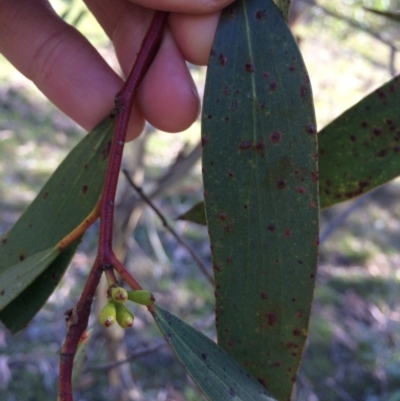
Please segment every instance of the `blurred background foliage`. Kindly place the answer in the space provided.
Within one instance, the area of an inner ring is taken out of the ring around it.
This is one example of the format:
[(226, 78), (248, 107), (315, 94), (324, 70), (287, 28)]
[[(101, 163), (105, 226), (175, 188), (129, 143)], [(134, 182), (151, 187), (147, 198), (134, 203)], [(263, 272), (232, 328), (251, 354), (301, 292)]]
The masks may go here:
[[(398, 179), (360, 198), (323, 211), (321, 215), (321, 250), (319, 271), (308, 343), (294, 399), (309, 401), (400, 401), (400, 183)], [(362, 6), (391, 11), (400, 10), (400, 0), (293, 0), (291, 26), (300, 43), (313, 86), (319, 129), (400, 70), (399, 54), (400, 42), (399, 24), (364, 10)], [(47, 102), (39, 92), (0, 55), (0, 233), (10, 228), (63, 158), (84, 134), (83, 130)], [(137, 307), (134, 327), (124, 333), (117, 329), (105, 330), (96, 324), (96, 312), (91, 321), (93, 332), (86, 361), (76, 378), (77, 400), (151, 400), (164, 401), (199, 400), (203, 398), (165, 345), (145, 308)], [(144, 205), (121, 174), (115, 241), (118, 255), (144, 286), (154, 292), (157, 301), (211, 337), (215, 337), (213, 288), (187, 253), (165, 229), (152, 211)], [(97, 226), (89, 230), (61, 284), (28, 328), (13, 338), (0, 324), (0, 399), (10, 401), (56, 399), (58, 355), (65, 332), (64, 311), (75, 305), (96, 252)], [(200, 125), (197, 121), (188, 131), (177, 135), (161, 133), (148, 126), (141, 138), (126, 147), (124, 165), (136, 183), (142, 186), (178, 232), (196, 251), (205, 264), (210, 268), (210, 256), (207, 232), (203, 226), (173, 220), (202, 198), (202, 186), (199, 147)], [(119, 70), (110, 43), (94, 19), (79, 0), (53, 0), (52, 4), (62, 18), (74, 25), (94, 44), (113, 67)], [(189, 66), (202, 96), (205, 68)], [(105, 287), (98, 291), (95, 308), (98, 312), (105, 302)]]

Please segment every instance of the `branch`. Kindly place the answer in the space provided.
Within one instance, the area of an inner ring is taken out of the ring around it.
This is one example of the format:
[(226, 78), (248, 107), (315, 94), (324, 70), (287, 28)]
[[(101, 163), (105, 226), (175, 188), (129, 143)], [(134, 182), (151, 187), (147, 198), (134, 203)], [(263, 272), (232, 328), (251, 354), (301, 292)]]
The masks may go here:
[[(109, 265), (115, 266), (116, 260), (112, 247), (114, 205), (117, 183), (130, 113), (135, 95), (142, 80), (154, 58), (161, 42), (162, 36), (168, 13), (162, 12), (155, 12), (154, 16), (143, 42), (133, 67), (125, 83), (115, 98), (115, 108), (112, 115), (116, 120), (107, 172), (100, 203), (100, 230), (98, 254), (80, 298), (75, 308), (67, 312), (67, 331), (66, 338), (62, 347), (60, 358), (59, 387), (58, 401), (73, 401), (72, 384), (72, 377), (73, 363), (79, 340), (87, 327), (92, 302), (102, 273), (105, 267)], [(123, 267), (127, 275), (128, 285), (134, 284), (134, 288), (140, 288), (140, 286)]]
[(163, 225), (174, 237), (189, 253), (192, 257), (195, 262), (199, 267), (201, 271), (210, 283), (213, 284), (213, 278), (204, 264), (199, 257), (195, 252), (179, 235), (168, 223), (166, 219), (159, 209), (154, 205), (149, 197), (145, 194), (141, 188), (137, 186), (132, 180), (128, 171), (123, 168), (123, 172), (128, 182), (136, 191), (143, 200), (150, 206), (160, 219)]

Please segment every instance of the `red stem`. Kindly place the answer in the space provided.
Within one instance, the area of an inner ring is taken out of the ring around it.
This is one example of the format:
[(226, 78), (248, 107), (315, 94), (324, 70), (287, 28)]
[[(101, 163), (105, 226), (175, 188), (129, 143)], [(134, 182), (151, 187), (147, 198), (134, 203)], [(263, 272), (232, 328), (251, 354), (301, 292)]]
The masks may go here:
[(162, 35), (168, 13), (156, 11), (155, 13), (133, 67), (125, 83), (116, 96), (115, 101), (116, 106), (114, 112), (117, 119), (111, 148), (110, 157), (101, 200), (99, 248), (97, 257), (76, 307), (67, 313), (67, 331), (66, 338), (62, 347), (60, 358), (59, 387), (58, 401), (73, 401), (72, 384), (72, 378), (73, 362), (79, 341), (87, 326), (93, 299), (103, 271), (107, 265), (115, 266), (130, 286), (135, 289), (140, 289), (140, 286), (116, 258), (112, 250), (113, 223), (114, 213), (114, 205), (116, 190), (129, 118), (135, 95), (142, 80), (153, 60), (157, 52), (162, 39)]

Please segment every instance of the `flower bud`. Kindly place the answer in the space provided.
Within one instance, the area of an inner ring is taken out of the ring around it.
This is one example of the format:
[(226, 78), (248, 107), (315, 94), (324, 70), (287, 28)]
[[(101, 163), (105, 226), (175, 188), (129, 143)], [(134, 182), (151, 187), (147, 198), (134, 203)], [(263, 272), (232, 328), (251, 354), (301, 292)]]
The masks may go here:
[(106, 327), (110, 327), (111, 326), (115, 323), (116, 319), (116, 305), (113, 301), (109, 301), (104, 307), (100, 313), (99, 318), (99, 323), (102, 325)]
[(137, 290), (135, 291), (128, 291), (128, 299), (133, 302), (140, 304), (149, 306), (150, 305), (154, 304), (155, 300), (155, 299), (153, 295), (150, 291), (144, 290)]
[(126, 302), (126, 301), (128, 298), (128, 293), (124, 288), (120, 287), (116, 287), (111, 289), (111, 297), (115, 302), (122, 303)]
[(119, 325), (124, 329), (132, 327), (134, 319), (134, 315), (128, 310), (124, 304), (118, 303), (120, 304), (116, 304), (116, 319)]

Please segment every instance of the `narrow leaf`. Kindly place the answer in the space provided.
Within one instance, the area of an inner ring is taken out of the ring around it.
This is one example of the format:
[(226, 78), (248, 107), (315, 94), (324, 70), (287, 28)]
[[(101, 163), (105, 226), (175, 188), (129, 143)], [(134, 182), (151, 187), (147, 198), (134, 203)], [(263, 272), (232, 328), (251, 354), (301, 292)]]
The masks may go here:
[(21, 261), (15, 265), (1, 271), (0, 274), (0, 311), (8, 304), (36, 279), (37, 276), (43, 272), (60, 253), (57, 248), (50, 248)]
[(153, 316), (160, 330), (178, 358), (194, 381), (204, 393), (209, 400), (214, 401), (251, 401), (274, 401), (267, 393), (265, 389), (232, 358), (220, 347), (204, 335), (161, 307), (155, 305)]
[(59, 254), (37, 278), (19, 295), (3, 309), (1, 310), (0, 315), (1, 319), (8, 329), (14, 334), (22, 330), (32, 319), (43, 306), (54, 290), (61, 279), (71, 260), (75, 253), (76, 249), (79, 245), (80, 239), (78, 239)]
[(383, 16), (390, 19), (395, 21), (400, 22), (400, 14), (399, 12), (381, 11), (379, 10), (366, 7), (363, 7), (364, 9), (365, 10), (378, 15)]
[(182, 220), (193, 222), (198, 224), (205, 225), (206, 223), (206, 219), (204, 207), (204, 202), (200, 202), (196, 204), (195, 204), (192, 208), (183, 214), (177, 217), (177, 219)]
[(291, 0), (274, 0), (275, 3), (282, 14), (286, 21), (288, 20), (289, 12), (290, 8)]
[[(26, 259), (54, 246), (66, 235), (82, 222), (94, 207), (100, 196), (105, 174), (113, 127), (113, 120), (107, 117), (72, 150), (50, 178), (38, 195), (10, 231), (0, 238), (0, 274), (20, 261)], [(31, 285), (38, 286), (37, 293), (50, 295), (60, 279), (62, 274), (56, 274), (57, 280), (38, 281)], [(21, 303), (16, 303), (10, 316), (17, 314), (21, 317), (28, 315), (23, 314), (25, 302)], [(70, 259), (71, 247), (56, 269), (59, 273), (64, 271), (66, 267), (66, 261)], [(32, 310), (24, 326), (37, 311)], [(43, 298), (37, 304), (39, 308), (43, 303)], [(3, 320), (3, 314), (0, 312), (0, 319)]]
[(233, 356), (279, 400), (289, 400), (300, 362), (307, 334), (317, 262), (318, 234), (317, 154), (315, 120), (309, 78), (295, 40), (275, 4), (270, 0), (245, 0), (236, 2), (223, 12), (212, 49), (207, 76), (202, 121), (203, 163), (206, 214), (212, 248), (215, 279), (218, 343)]
[(370, 94), (345, 112), (322, 130), (319, 134), (320, 199), (321, 207), (327, 207), (342, 201), (353, 198), (387, 182), (400, 174), (399, 158), (400, 154), (400, 115), (399, 111), (400, 99), (399, 75)]

